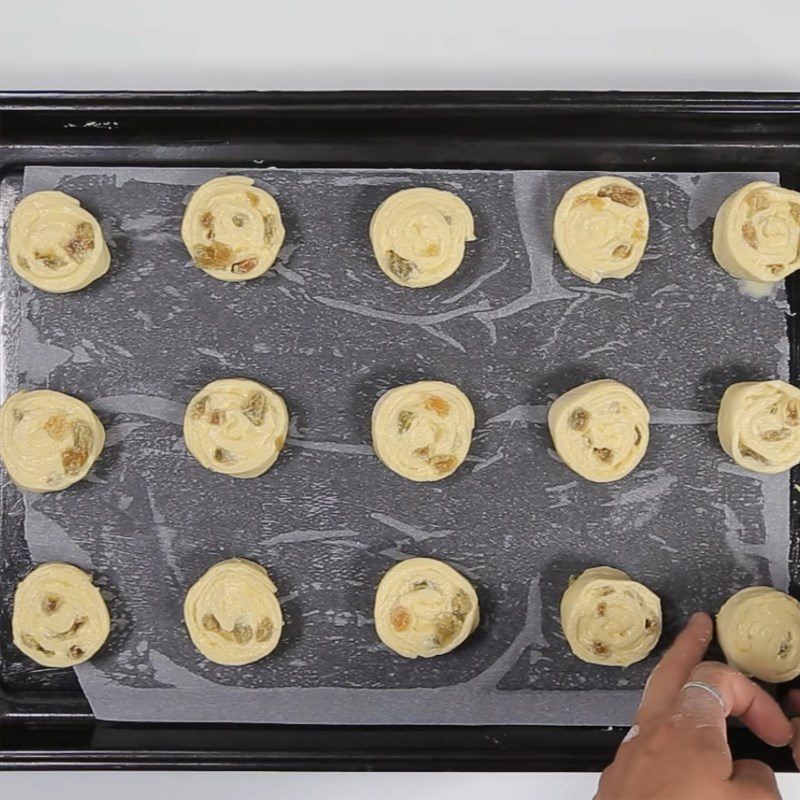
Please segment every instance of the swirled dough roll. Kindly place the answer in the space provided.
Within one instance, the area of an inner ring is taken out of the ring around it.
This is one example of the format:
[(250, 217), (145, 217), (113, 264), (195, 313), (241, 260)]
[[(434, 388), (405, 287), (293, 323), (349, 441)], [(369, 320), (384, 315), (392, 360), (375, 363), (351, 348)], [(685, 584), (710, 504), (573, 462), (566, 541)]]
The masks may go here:
[(16, 646), (30, 658), (43, 666), (59, 668), (73, 666), (92, 658), (105, 642), (110, 632), (110, 619), (108, 610), (99, 590), (92, 583), (90, 576), (77, 567), (62, 563), (46, 563), (37, 567), (18, 584), (15, 594), (12, 621), (13, 640)]
[(646, 657), (659, 641), (662, 627), (661, 605), (658, 596), (641, 584), (634, 581), (623, 571), (604, 566), (587, 569), (570, 583), (561, 600), (561, 623), (566, 638), (575, 656), (589, 663), (612, 666), (628, 666)]
[(389, 389), (376, 403), (372, 416), (372, 441), (376, 454), (387, 467), (403, 477), (416, 482), (437, 481), (451, 475), (466, 458), (470, 445), (475, 420), (472, 405), (464, 393), (454, 385), (438, 381), (421, 381)]
[(105, 432), (99, 419), (85, 403), (71, 396), (50, 390), (19, 391), (9, 397), (0, 408), (0, 454), (11, 478), (20, 488), (35, 492), (48, 492), (62, 490), (85, 477), (102, 450), (105, 440)]
[(376, 259), (381, 269), (391, 280), (400, 285), (413, 288), (427, 287), (440, 283), (455, 272), (463, 260), (466, 242), (475, 240), (473, 215), (465, 202), (452, 193), (432, 188), (413, 188), (399, 191), (385, 199), (374, 212), (370, 226), (370, 238)]
[(400, 655), (409, 658), (437, 656), (449, 652), (462, 644), (479, 624), (479, 604), (474, 588), (459, 572), (437, 560), (426, 558), (411, 558), (397, 564), (388, 571), (381, 580), (376, 593), (374, 615), (377, 634), (385, 645)]
[(273, 465), (285, 443), (288, 430), (289, 417), (287, 407), (281, 396), (260, 383), (245, 379), (222, 379), (210, 383), (191, 400), (185, 413), (183, 429), (186, 446), (200, 464), (210, 470), (239, 478), (252, 478), (261, 475)]
[(588, 480), (596, 482), (611, 482), (626, 476), (637, 466), (645, 454), (649, 440), (649, 412), (639, 397), (627, 386), (612, 380), (598, 380), (581, 385), (563, 394), (551, 405), (548, 415), (548, 425), (557, 453), (568, 467)]
[(719, 265), (735, 277), (763, 283), (772, 283), (782, 279), (800, 268), (800, 193), (786, 189), (765, 181), (757, 181), (746, 185), (729, 196), (718, 210), (713, 227), (712, 251)]
[(193, 643), (202, 655), (215, 663), (236, 666), (252, 663), (266, 656), (274, 650), (280, 638), (283, 625), (282, 611), (276, 596), (277, 589), (262, 566), (246, 559), (233, 558), (214, 564), (189, 590), (184, 601), (184, 615), (185, 623)]
[(771, 683), (787, 682), (800, 676), (800, 603), (789, 595), (770, 587), (754, 586), (740, 591), (727, 600), (717, 615), (717, 637), (729, 664), (743, 673)]
[(778, 473), (789, 469), (800, 462), (800, 389), (780, 380), (735, 383), (728, 387), (723, 396), (718, 413), (717, 427), (720, 444), (727, 454), (739, 465), (756, 472), (767, 473)]
[(60, 191), (41, 191), (30, 194), (21, 200), (11, 215), (9, 235), (9, 253), (11, 266), (19, 276), (40, 289), (54, 293), (72, 292), (83, 288), (107, 272), (110, 264), (110, 254), (99, 224), (92, 214), (82, 208), (78, 200)]
[(215, 278), (225, 281), (250, 280), (264, 274), (273, 264), (282, 245), (285, 235), (278, 204), (268, 192), (254, 186), (251, 178), (239, 176), (228, 176), (213, 179), (201, 185), (193, 194), (186, 208), (181, 229), (182, 238), (196, 266)]
[(601, 176), (583, 181), (571, 187), (564, 195), (556, 209), (554, 223), (554, 240), (561, 259), (570, 271), (589, 282), (598, 283), (605, 278), (623, 278), (633, 273), (639, 264), (646, 246), (649, 232), (649, 216), (643, 191), (633, 183), (621, 177)]

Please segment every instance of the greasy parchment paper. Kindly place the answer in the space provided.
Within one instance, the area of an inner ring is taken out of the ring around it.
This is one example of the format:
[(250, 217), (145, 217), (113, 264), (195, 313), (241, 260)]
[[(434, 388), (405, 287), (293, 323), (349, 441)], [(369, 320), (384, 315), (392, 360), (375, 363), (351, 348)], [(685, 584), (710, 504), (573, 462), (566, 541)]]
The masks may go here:
[[(754, 582), (788, 586), (789, 477), (748, 474), (732, 464), (716, 444), (714, 417), (722, 391), (732, 381), (789, 375), (783, 287), (769, 298), (754, 299), (714, 263), (710, 250), (712, 217), (725, 195), (752, 179), (778, 180), (773, 174), (630, 174), (647, 194), (652, 228), (644, 262), (632, 278), (591, 286), (568, 273), (553, 250), (550, 221), (561, 193), (587, 172), (243, 170), (278, 199), (288, 232), (274, 270), (252, 283), (220, 283), (192, 267), (178, 235), (184, 204), (193, 187), (224, 170), (39, 167), (25, 169), (24, 193), (54, 187), (74, 195), (100, 219), (113, 253), (110, 273), (83, 292), (61, 296), (35, 291), (3, 268), (4, 392), (43, 386), (80, 395), (99, 413), (109, 433), (107, 447), (88, 480), (59, 494), (24, 496), (24, 534), (33, 562), (63, 559), (92, 570), (108, 598), (115, 628), (101, 655), (76, 670), (96, 716), (108, 720), (349, 724), (623, 724), (631, 721), (647, 671), (688, 613), (716, 609), (733, 592)], [(369, 418), (375, 400), (392, 385), (426, 377), (455, 382), (472, 398), (478, 421), (469, 459), (454, 477), (434, 486), (408, 483), (379, 464), (370, 447)], [(250, 376), (279, 390), (292, 410), (290, 442), (274, 468), (262, 478), (242, 482), (203, 470), (185, 451), (180, 426), (185, 403), (204, 383), (226, 376)], [(444, 658), (409, 661), (388, 652), (375, 637), (371, 614), (376, 582), (395, 561), (414, 555), (441, 558), (471, 578), (481, 599), (481, 626), (465, 645)], [(182, 601), (187, 588), (210, 564), (235, 555), (265, 564), (278, 586), (287, 624), (280, 645), (268, 659), (240, 669), (213, 665), (196, 654), (182, 625)], [(620, 379), (638, 391), (652, 411), (652, 439), (642, 466), (618, 484), (592, 485), (566, 470), (552, 451), (545, 424), (547, 404), (563, 390), (599, 376)], [(474, 211), (478, 237), (455, 276), (433, 289), (412, 291), (391, 284), (373, 262), (367, 234), (371, 213), (388, 193), (420, 184), (456, 191)], [(588, 665), (571, 656), (560, 630), (557, 607), (570, 574), (602, 563), (622, 568), (662, 596), (667, 630), (655, 655), (625, 671)]]

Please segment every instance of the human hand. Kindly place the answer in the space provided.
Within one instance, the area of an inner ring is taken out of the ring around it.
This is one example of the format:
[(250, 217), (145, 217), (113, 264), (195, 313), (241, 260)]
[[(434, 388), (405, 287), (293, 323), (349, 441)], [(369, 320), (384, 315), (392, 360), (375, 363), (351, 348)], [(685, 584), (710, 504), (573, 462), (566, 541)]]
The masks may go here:
[[(712, 636), (713, 626), (709, 615), (699, 613), (694, 615), (650, 675), (635, 723), (619, 747), (614, 761), (602, 774), (596, 800), (781, 800), (772, 769), (762, 762), (754, 760), (733, 761), (728, 744), (726, 718), (734, 715), (763, 741), (774, 746), (786, 746), (792, 739), (792, 727), (776, 702), (765, 691), (739, 672), (724, 664), (713, 662), (701, 662)], [(794, 752), (800, 759), (800, 739)]]
[(795, 763), (800, 770), (800, 689), (794, 689), (789, 692), (788, 701), (788, 705), (793, 716), (791, 723), (794, 733), (794, 737), (792, 741), (792, 750)]

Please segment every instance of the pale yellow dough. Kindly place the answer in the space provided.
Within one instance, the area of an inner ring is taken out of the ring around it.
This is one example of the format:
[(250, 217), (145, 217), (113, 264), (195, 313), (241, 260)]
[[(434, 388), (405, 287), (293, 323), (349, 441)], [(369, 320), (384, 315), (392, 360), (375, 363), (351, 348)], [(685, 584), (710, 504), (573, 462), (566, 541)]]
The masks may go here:
[(451, 475), (465, 459), (468, 453), (475, 421), (472, 405), (464, 393), (454, 385), (438, 381), (421, 381), (391, 389), (378, 400), (372, 413), (372, 441), (376, 454), (387, 467), (403, 477), (416, 482), (437, 481)]
[(800, 193), (763, 181), (756, 181), (746, 185), (729, 196), (718, 210), (714, 223), (712, 249), (718, 264), (735, 277), (766, 284), (781, 280), (800, 268)]
[(49, 492), (62, 490), (85, 477), (102, 450), (105, 440), (105, 432), (101, 422), (86, 404), (74, 397), (50, 390), (19, 391), (9, 397), (0, 408), (0, 454), (11, 478), (20, 488), (35, 492)]
[(378, 587), (375, 600), (374, 615), (377, 634), (385, 645), (400, 655), (409, 658), (438, 656), (451, 651), (463, 643), (479, 624), (479, 604), (474, 588), (459, 572), (439, 561), (427, 558), (411, 558), (395, 565), (384, 575)]
[(283, 625), (282, 611), (276, 596), (277, 589), (264, 568), (254, 562), (245, 559), (233, 558), (214, 564), (189, 590), (184, 601), (184, 617), (186, 626), (194, 645), (203, 656), (218, 664), (237, 666), (254, 662), (273, 652), (279, 641)]
[(589, 568), (572, 581), (562, 597), (561, 606), (561, 622), (565, 637), (575, 656), (586, 662), (601, 665), (626, 667), (646, 657), (658, 642), (663, 627), (660, 599), (645, 586), (630, 579), (626, 572), (607, 566)]
[(623, 478), (637, 466), (645, 454), (649, 440), (649, 412), (639, 397), (625, 385), (613, 380), (598, 380), (581, 385), (563, 394), (551, 405), (548, 415), (548, 425), (554, 445), (559, 456), (569, 468), (588, 480), (596, 482), (610, 482)]
[(213, 471), (239, 478), (254, 478), (266, 472), (275, 462), (286, 441), (289, 419), (287, 406), (279, 394), (255, 381), (235, 378), (214, 381), (198, 392), (188, 405), (184, 418), (183, 431), (187, 447), (200, 464)]
[(727, 454), (739, 465), (753, 471), (763, 473), (776, 473), (786, 471), (800, 462), (800, 389), (780, 380), (735, 383), (728, 387), (723, 396), (719, 409), (717, 427), (720, 444)]
[(24, 197), (15, 208), (11, 216), (9, 234), (9, 254), (11, 266), (20, 277), (42, 290), (54, 293), (65, 293), (82, 289), (107, 272), (110, 264), (110, 254), (99, 224), (92, 214), (82, 208), (78, 200), (60, 191), (39, 191)]
[(213, 179), (201, 185), (193, 194), (186, 208), (181, 229), (182, 238), (196, 266), (213, 277), (225, 281), (250, 280), (264, 274), (273, 264), (282, 245), (285, 235), (278, 204), (268, 192), (254, 186), (251, 178), (239, 176), (228, 176)]
[(12, 621), (13, 640), (16, 646), (30, 658), (43, 666), (59, 668), (74, 666), (92, 658), (105, 642), (110, 632), (110, 617), (104, 600), (88, 574), (74, 566), (62, 563), (47, 563), (37, 567), (18, 584), (15, 594)]
[(432, 188), (414, 188), (399, 191), (385, 199), (375, 211), (370, 224), (370, 238), (376, 259), (382, 271), (394, 282), (405, 287), (418, 288), (431, 286), (440, 283), (454, 273), (462, 262), (465, 252), (465, 242), (475, 240), (473, 215), (465, 202), (452, 193)]
[(730, 665), (744, 673), (772, 683), (791, 681), (800, 675), (800, 603), (789, 595), (770, 587), (754, 586), (740, 591), (727, 600), (717, 615), (717, 638)]
[(583, 181), (571, 187), (563, 196), (555, 212), (554, 227), (555, 245), (564, 263), (570, 271), (589, 282), (598, 283), (605, 278), (625, 278), (636, 270), (644, 253), (649, 233), (649, 216), (643, 191), (629, 180), (614, 176), (600, 176)]

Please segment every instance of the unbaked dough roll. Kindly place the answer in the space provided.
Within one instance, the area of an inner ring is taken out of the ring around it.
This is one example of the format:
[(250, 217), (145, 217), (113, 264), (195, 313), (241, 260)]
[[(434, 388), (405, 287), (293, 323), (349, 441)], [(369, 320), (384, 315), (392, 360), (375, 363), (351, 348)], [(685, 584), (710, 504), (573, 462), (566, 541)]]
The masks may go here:
[(454, 273), (464, 258), (465, 242), (475, 240), (473, 215), (465, 202), (452, 193), (432, 188), (413, 188), (399, 191), (385, 199), (374, 212), (370, 226), (370, 238), (377, 261), (382, 271), (397, 284), (413, 288), (432, 286), (441, 282)]
[(189, 590), (184, 601), (184, 615), (185, 623), (193, 643), (202, 655), (215, 663), (236, 666), (252, 663), (271, 653), (279, 642), (283, 625), (282, 611), (276, 596), (277, 588), (262, 566), (246, 559), (234, 558), (214, 564)]
[(9, 234), (9, 253), (11, 266), (18, 275), (38, 288), (53, 293), (72, 292), (83, 288), (107, 272), (110, 264), (110, 254), (98, 222), (91, 213), (82, 208), (78, 200), (60, 191), (41, 191), (30, 194), (22, 199), (11, 215)]
[(649, 216), (643, 191), (633, 183), (621, 177), (601, 176), (583, 181), (571, 187), (564, 195), (556, 209), (554, 223), (554, 240), (561, 259), (570, 271), (589, 282), (598, 283), (605, 278), (624, 278), (635, 271), (644, 253), (649, 233)]
[(649, 440), (649, 412), (640, 398), (628, 387), (616, 381), (606, 379), (586, 383), (563, 394), (551, 405), (548, 415), (548, 425), (557, 453), (568, 467), (590, 481), (607, 482), (618, 480), (630, 473), (639, 463), (645, 454)]
[(387, 467), (403, 477), (416, 482), (437, 481), (451, 475), (466, 458), (470, 445), (475, 420), (472, 405), (464, 393), (454, 385), (438, 381), (421, 381), (391, 389), (378, 400), (372, 413), (372, 441), (376, 454)]
[(12, 620), (13, 641), (29, 658), (46, 667), (68, 667), (87, 661), (103, 646), (110, 632), (110, 619), (108, 610), (100, 591), (92, 583), (90, 576), (80, 569), (65, 563), (47, 563), (37, 567), (19, 583), (15, 592)]
[(385, 645), (400, 655), (409, 658), (437, 656), (449, 652), (462, 644), (479, 624), (479, 605), (475, 590), (466, 578), (449, 566), (437, 560), (426, 558), (411, 558), (395, 565), (384, 575), (378, 587), (375, 600), (374, 615), (377, 634)]
[(800, 268), (800, 193), (763, 181), (756, 181), (746, 185), (729, 196), (718, 210), (714, 223), (712, 249), (718, 264), (735, 277), (763, 283), (771, 283), (782, 279)]
[(562, 597), (561, 606), (561, 622), (565, 637), (575, 656), (589, 663), (612, 666), (626, 667), (646, 657), (656, 645), (660, 637), (662, 626), (661, 604), (659, 598), (645, 586), (630, 579), (625, 572), (611, 567), (604, 566), (588, 569), (572, 581)]
[(273, 465), (285, 443), (288, 430), (289, 418), (287, 407), (281, 396), (256, 381), (235, 378), (214, 381), (198, 392), (190, 402), (185, 413), (183, 429), (186, 446), (200, 464), (210, 470), (239, 478), (250, 478), (260, 476)]
[(717, 637), (730, 665), (744, 673), (772, 683), (791, 681), (800, 675), (800, 603), (789, 595), (770, 587), (756, 586), (741, 590), (726, 601), (717, 615)]
[(50, 390), (19, 391), (9, 397), (0, 408), (0, 454), (11, 478), (20, 488), (35, 492), (48, 492), (62, 490), (85, 477), (102, 450), (105, 440), (105, 432), (99, 419), (85, 403), (71, 396)]
[(215, 278), (225, 281), (250, 280), (264, 274), (273, 264), (282, 245), (285, 235), (278, 204), (268, 192), (254, 186), (251, 178), (239, 176), (228, 176), (213, 179), (201, 185), (193, 194), (186, 208), (181, 229), (182, 238), (196, 266)]
[(727, 454), (739, 465), (753, 471), (764, 473), (776, 473), (786, 471), (800, 462), (800, 389), (780, 380), (735, 383), (728, 387), (724, 394), (719, 408), (717, 425), (720, 444)]

